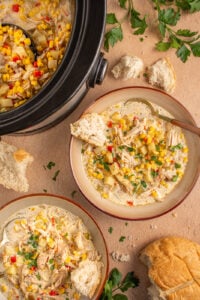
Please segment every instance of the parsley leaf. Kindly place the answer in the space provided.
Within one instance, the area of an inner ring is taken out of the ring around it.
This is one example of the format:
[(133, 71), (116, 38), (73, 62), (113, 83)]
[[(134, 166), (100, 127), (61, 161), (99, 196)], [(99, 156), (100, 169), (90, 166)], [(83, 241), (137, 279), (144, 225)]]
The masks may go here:
[(191, 13), (198, 11), (200, 11), (200, 1), (198, 0), (176, 0), (176, 5), (183, 10), (187, 10)]
[(142, 20), (142, 18), (140, 18), (140, 13), (135, 10), (136, 9), (131, 9), (131, 18), (130, 16), (131, 27), (134, 29), (138, 29), (134, 31), (135, 36), (136, 35), (143, 34), (145, 31), (147, 27), (146, 18), (145, 16)]
[(122, 29), (120, 23), (118, 26), (113, 28), (106, 33), (105, 35), (104, 48), (108, 51), (111, 45), (112, 48), (118, 41), (122, 41), (123, 38), (123, 34)]
[(180, 11), (178, 10), (176, 11), (172, 8), (169, 8), (165, 9), (159, 10), (158, 15), (158, 19), (159, 21), (164, 23), (167, 24), (175, 26), (180, 18)]
[(109, 24), (114, 24), (119, 23), (114, 13), (108, 13), (106, 17), (106, 23)]
[(200, 42), (195, 43), (191, 44), (190, 43), (190, 47), (194, 56), (200, 57)]
[(127, 0), (119, 0), (119, 3), (120, 7), (125, 9), (126, 7)]
[(138, 286), (139, 284), (139, 280), (134, 274), (134, 272), (128, 272), (122, 281), (122, 275), (117, 268), (115, 268), (111, 270), (109, 277), (106, 282), (103, 292), (100, 298), (100, 300), (128, 300), (127, 296), (121, 293), (116, 293), (118, 290), (122, 292), (126, 291), (130, 288), (134, 288)]

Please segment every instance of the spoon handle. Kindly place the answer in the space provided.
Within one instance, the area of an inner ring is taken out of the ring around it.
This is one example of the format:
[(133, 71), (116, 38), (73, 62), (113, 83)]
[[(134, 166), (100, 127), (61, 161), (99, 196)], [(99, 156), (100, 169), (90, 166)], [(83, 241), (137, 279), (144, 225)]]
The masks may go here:
[(182, 128), (192, 132), (196, 134), (200, 137), (200, 128), (197, 127), (193, 125), (183, 122), (179, 120), (173, 119), (171, 119), (171, 123), (174, 125), (178, 126)]

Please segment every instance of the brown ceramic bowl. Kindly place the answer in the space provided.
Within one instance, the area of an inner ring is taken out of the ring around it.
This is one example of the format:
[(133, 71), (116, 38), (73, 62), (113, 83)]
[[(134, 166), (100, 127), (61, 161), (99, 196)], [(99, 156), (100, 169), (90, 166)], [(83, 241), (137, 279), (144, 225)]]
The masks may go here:
[[(76, 138), (72, 137), (70, 148), (70, 158), (72, 171), (77, 184), (84, 196), (96, 207), (102, 211), (117, 218), (133, 220), (141, 220), (153, 218), (163, 215), (176, 207), (185, 199), (192, 189), (196, 182), (200, 171), (200, 140), (198, 136), (188, 131), (184, 130), (184, 134), (189, 148), (189, 160), (183, 177), (174, 189), (165, 197), (163, 202), (158, 202), (154, 204), (133, 207), (123, 206), (101, 198), (100, 194), (95, 190), (85, 172), (83, 167), (81, 150), (82, 142)], [(124, 100), (132, 98), (143, 98), (162, 107), (170, 113), (177, 119), (191, 124), (196, 125), (194, 120), (186, 108), (178, 101), (171, 96), (159, 90), (145, 87), (129, 87), (112, 91), (104, 95), (95, 101), (84, 113), (97, 112), (101, 112), (108, 108), (107, 107)]]
[[(99, 298), (101, 294), (108, 276), (108, 252), (104, 237), (99, 227), (96, 222), (87, 211), (83, 209), (80, 205), (76, 204), (71, 200), (67, 198), (59, 196), (48, 194), (34, 194), (21, 197), (16, 199), (3, 206), (0, 210), (0, 216), (1, 214), (0, 223), (0, 230), (3, 223), (13, 214), (22, 209), (26, 208), (30, 206), (34, 206), (38, 205), (45, 204), (58, 207), (69, 211), (73, 214), (81, 218), (91, 234), (95, 247), (101, 256), (102, 257), (102, 261), (104, 265), (102, 271), (102, 276), (101, 281), (92, 299), (94, 300)], [(89, 298), (85, 297), (81, 297), (81, 300), (89, 300)], [(3, 296), (0, 291), (0, 300)]]

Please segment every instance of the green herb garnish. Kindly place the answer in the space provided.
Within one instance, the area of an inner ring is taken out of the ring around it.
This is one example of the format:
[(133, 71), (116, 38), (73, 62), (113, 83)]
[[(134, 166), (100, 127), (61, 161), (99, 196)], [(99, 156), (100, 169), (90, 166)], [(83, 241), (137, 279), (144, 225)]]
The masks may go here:
[(125, 236), (122, 236), (119, 238), (119, 242), (123, 242), (126, 238)]
[(52, 180), (56, 181), (58, 174), (59, 176), (60, 170), (57, 170), (52, 178)]
[[(128, 300), (127, 296), (121, 293), (127, 292), (126, 291), (130, 288), (134, 288), (138, 286), (139, 284), (139, 280), (134, 274), (134, 272), (128, 272), (122, 281), (122, 275), (117, 268), (114, 268), (110, 273), (109, 277), (105, 284), (103, 292), (100, 298), (100, 300)], [(117, 292), (120, 291), (120, 293)]]
[(50, 170), (51, 169), (55, 166), (55, 162), (51, 161), (47, 164), (47, 166), (46, 167)]
[(179, 150), (183, 148), (183, 145), (180, 143), (174, 146), (171, 146), (170, 149), (170, 151), (174, 152), (175, 150)]
[(111, 234), (113, 231), (113, 227), (109, 227), (108, 230), (109, 233)]
[(38, 246), (39, 236), (37, 235), (32, 234), (29, 238), (27, 243), (32, 246), (32, 247), (36, 249)]
[(74, 190), (71, 194), (72, 199), (73, 198), (77, 192), (77, 191)]

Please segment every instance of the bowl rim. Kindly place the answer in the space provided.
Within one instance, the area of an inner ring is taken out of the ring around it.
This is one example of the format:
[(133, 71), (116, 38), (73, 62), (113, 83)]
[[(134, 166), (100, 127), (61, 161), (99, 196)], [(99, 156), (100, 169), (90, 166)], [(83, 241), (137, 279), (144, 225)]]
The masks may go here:
[[(0, 215), (2, 211), (5, 208), (9, 207), (10, 204), (17, 203), (17, 201), (23, 200), (27, 198), (36, 197), (42, 197), (57, 198), (64, 201), (68, 202), (73, 205), (77, 207), (85, 213), (93, 222), (98, 229), (104, 243), (105, 251), (105, 258), (106, 262), (105, 271), (105, 277), (102, 281), (101, 287), (98, 288), (98, 291), (95, 299), (98, 299), (102, 293), (107, 279), (109, 274), (109, 256), (108, 247), (103, 233), (100, 227), (97, 222), (91, 214), (84, 208), (78, 203), (69, 198), (65, 196), (52, 193), (33, 193), (29, 194), (23, 195), (13, 199), (6, 203), (0, 206)], [(29, 205), (25, 206), (27, 207), (31, 206)], [(57, 205), (53, 205), (51, 206), (55, 206)]]
[[(193, 189), (199, 177), (200, 173), (200, 161), (199, 161), (197, 169), (195, 175), (188, 191), (183, 195), (178, 202), (171, 207), (163, 211), (152, 216), (138, 217), (126, 217), (114, 214), (115, 213), (109, 212), (107, 211), (102, 208), (98, 207), (94, 202), (92, 202), (82, 190), (79, 183), (76, 179), (73, 168), (72, 163), (72, 145), (73, 141), (75, 138), (71, 135), (69, 147), (70, 151), (70, 165), (73, 176), (79, 190), (89, 203), (102, 212), (108, 215), (121, 220), (136, 221), (143, 221), (157, 218), (162, 216), (170, 212), (179, 206), (187, 197), (191, 192)], [(150, 91), (162, 94), (168, 97), (178, 105), (180, 106), (182, 110), (184, 110), (191, 120), (191, 124), (197, 126), (197, 124), (193, 117), (187, 108), (179, 101), (170, 94), (169, 94), (162, 90), (156, 88), (144, 86), (127, 86), (111, 90), (98, 97), (90, 104), (86, 108), (80, 115), (78, 119), (90, 111), (97, 102), (102, 100), (105, 96), (108, 96), (114, 92), (114, 93), (130, 89), (139, 89), (150, 90)]]

